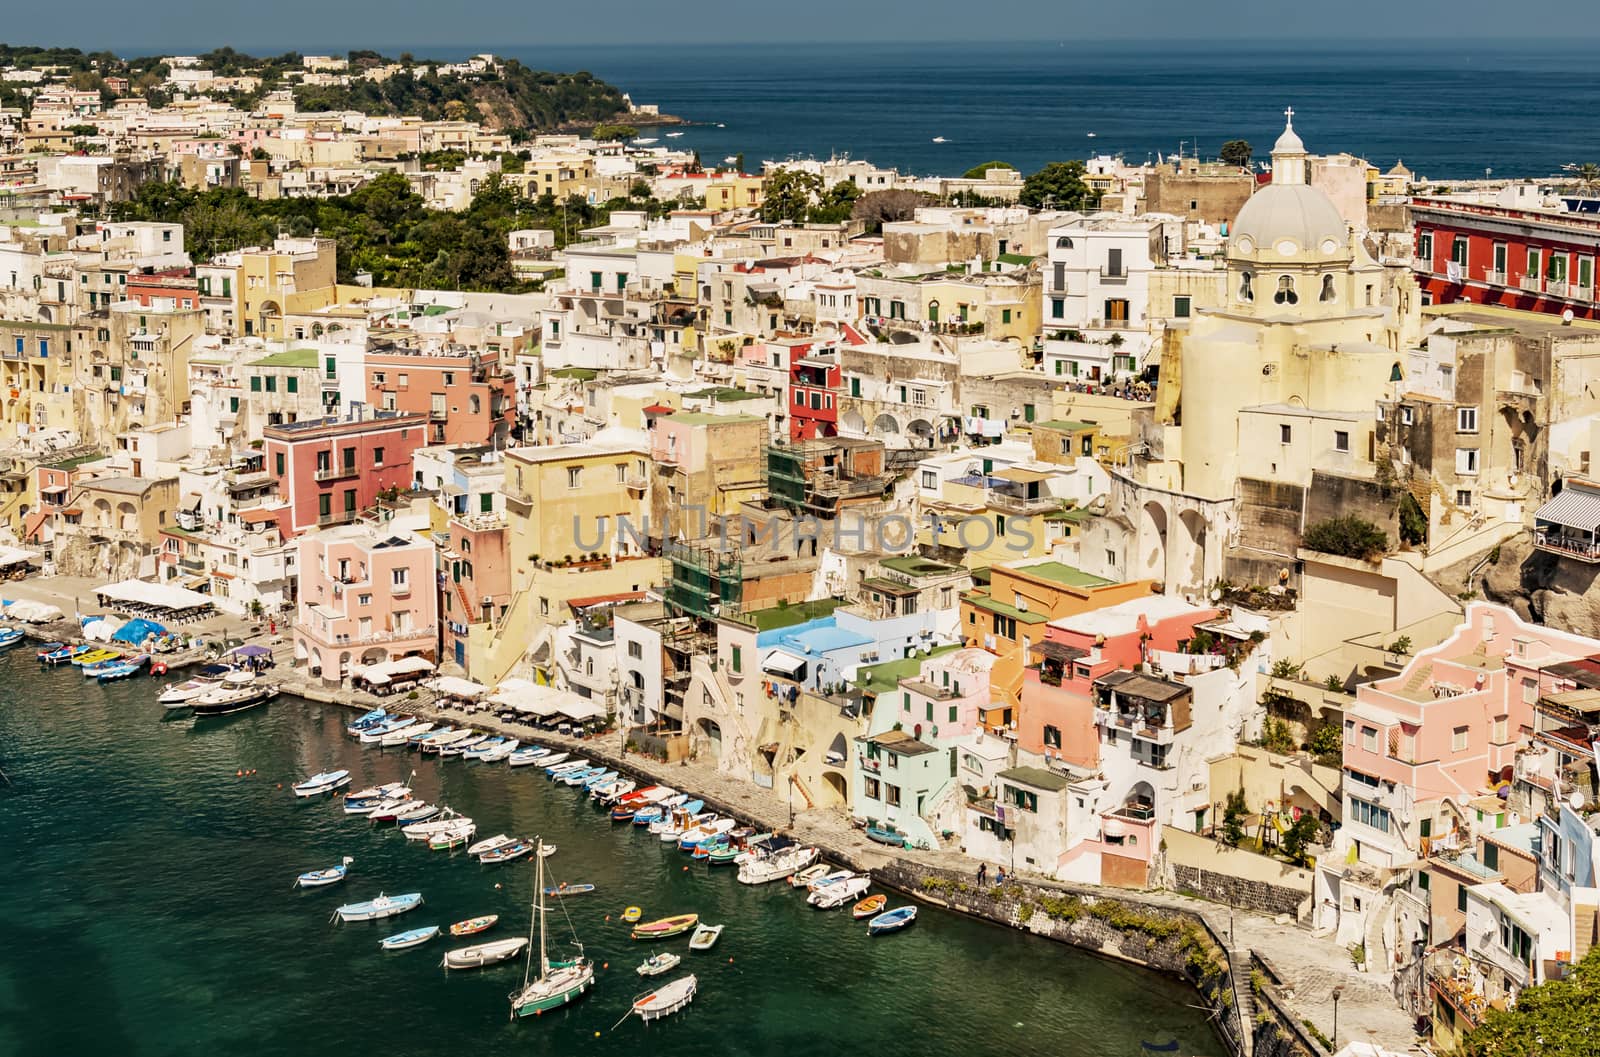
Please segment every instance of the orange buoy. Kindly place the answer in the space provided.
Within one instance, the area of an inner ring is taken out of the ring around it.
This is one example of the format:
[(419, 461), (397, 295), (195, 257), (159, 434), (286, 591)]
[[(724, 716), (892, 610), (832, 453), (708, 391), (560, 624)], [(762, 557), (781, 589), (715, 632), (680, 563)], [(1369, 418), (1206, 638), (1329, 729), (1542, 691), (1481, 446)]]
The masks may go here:
[(603, 969), (607, 969), (609, 968), (609, 964), (607, 961), (605, 964), (604, 962), (602, 967)]
[(236, 770), (236, 777), (242, 777), (244, 773), (242, 769), (238, 769), (240, 770)]

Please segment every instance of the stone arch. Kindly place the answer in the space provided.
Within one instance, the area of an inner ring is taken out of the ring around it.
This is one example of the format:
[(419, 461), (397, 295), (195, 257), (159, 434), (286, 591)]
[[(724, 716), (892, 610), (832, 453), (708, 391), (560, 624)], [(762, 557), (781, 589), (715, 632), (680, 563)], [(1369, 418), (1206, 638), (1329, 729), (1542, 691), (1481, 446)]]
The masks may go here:
[(342, 651), (339, 656), (339, 667), (335, 677), (341, 681), (350, 673), (352, 655), (350, 651)]
[(37, 311), (38, 321), (45, 323), (50, 323), (54, 322), (52, 310), (46, 306), (40, 306)]
[(1147, 807), (1154, 811), (1157, 802), (1155, 789), (1149, 782), (1141, 780), (1130, 789), (1124, 801), (1125, 805), (1130, 807), (1139, 806)]
[(931, 423), (921, 418), (910, 421), (905, 435), (911, 440), (913, 447), (926, 447), (930, 448), (934, 447), (935, 430)]
[(320, 323), (314, 323), (311, 330), (312, 338), (321, 338), (325, 332), (324, 326)]
[(94, 516), (93, 523), (99, 526), (107, 528), (113, 527), (111, 502), (103, 498), (96, 498), (92, 508)]
[(1165, 580), (1168, 544), (1168, 518), (1166, 508), (1161, 504), (1153, 500), (1146, 503), (1142, 509), (1137, 542), (1137, 559), (1139, 563), (1139, 577)]
[(900, 431), (898, 422), (893, 415), (886, 413), (877, 416), (873, 425), (873, 432), (880, 435), (897, 435)]
[(845, 413), (840, 421), (840, 429), (852, 435), (866, 435), (866, 424), (862, 415), (858, 411), (852, 410)]
[(364, 666), (381, 663), (388, 659), (388, 651), (382, 647), (375, 646), (366, 648), (360, 655), (360, 664)]
[(835, 737), (830, 744), (825, 756), (825, 762), (840, 764), (844, 763), (848, 758), (848, 745), (841, 731)]
[(307, 662), (309, 655), (307, 646), (305, 640), (297, 637), (294, 641), (293, 645), (294, 653), (294, 662), (297, 666)]
[(118, 504), (116, 510), (116, 527), (126, 531), (133, 531), (138, 529), (138, 514), (137, 509), (131, 502), (123, 501)]
[(480, 414), (482, 405), (481, 398), (478, 394), (471, 394), (469, 397), (469, 413), (475, 415)]
[(1198, 510), (1188, 509), (1180, 514), (1178, 520), (1184, 531), (1182, 539), (1184, 544), (1183, 564), (1176, 570), (1178, 577), (1169, 577), (1169, 585), (1178, 582), (1180, 586), (1199, 587), (1205, 584), (1207, 534), (1205, 519)]
[(823, 787), (827, 794), (824, 798), (824, 807), (836, 807), (845, 805), (849, 803), (848, 786), (842, 774), (833, 770), (826, 770), (822, 772)]

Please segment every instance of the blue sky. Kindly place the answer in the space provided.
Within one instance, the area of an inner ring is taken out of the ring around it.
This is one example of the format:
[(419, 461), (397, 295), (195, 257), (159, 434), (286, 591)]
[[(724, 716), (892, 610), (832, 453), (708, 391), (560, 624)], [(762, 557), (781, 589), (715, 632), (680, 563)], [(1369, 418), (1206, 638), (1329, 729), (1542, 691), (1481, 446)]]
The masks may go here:
[(244, 50), (333, 50), (354, 47), (446, 51), (491, 43), (497, 48), (566, 44), (708, 43), (805, 41), (1139, 39), (1153, 33), (1167, 40), (1197, 37), (1233, 41), (1284, 40), (1322, 45), (1331, 40), (1600, 38), (1600, 5), (1593, 0), (1543, 0), (1537, 18), (1508, 19), (1506, 0), (1455, 0), (1443, 5), (1397, 4), (1390, 0), (1344, 0), (1310, 5), (1285, 0), (1121, 0), (1114, 4), (1073, 0), (811, 0), (799, 5), (720, 0), (684, 5), (652, 0), (561, 0), (142, 0), (73, 0), (67, 3), (11, 3), (0, 29), (0, 38), (10, 43), (55, 44), (132, 53), (192, 50), (229, 43)]

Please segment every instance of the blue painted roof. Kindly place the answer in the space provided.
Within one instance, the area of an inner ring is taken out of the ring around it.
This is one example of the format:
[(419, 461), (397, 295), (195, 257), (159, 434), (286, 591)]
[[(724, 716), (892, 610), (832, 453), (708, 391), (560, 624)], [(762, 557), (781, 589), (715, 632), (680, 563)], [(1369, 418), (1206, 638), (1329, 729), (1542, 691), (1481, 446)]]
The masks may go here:
[(871, 644), (874, 640), (869, 637), (833, 626), (826, 626), (786, 636), (783, 641), (814, 654), (824, 653)]

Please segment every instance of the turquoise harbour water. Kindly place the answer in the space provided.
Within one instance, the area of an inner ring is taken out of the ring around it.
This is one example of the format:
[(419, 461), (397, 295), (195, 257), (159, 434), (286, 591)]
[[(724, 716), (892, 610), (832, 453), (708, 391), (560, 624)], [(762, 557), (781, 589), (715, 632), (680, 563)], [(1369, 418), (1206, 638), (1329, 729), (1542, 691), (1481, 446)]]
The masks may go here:
[[(913, 929), (874, 941), (846, 912), (814, 912), (788, 885), (741, 886), (730, 868), (709, 869), (632, 827), (615, 827), (590, 801), (535, 770), (430, 758), (360, 746), (343, 734), (346, 712), (287, 698), (241, 716), (212, 720), (163, 720), (153, 679), (98, 686), (72, 670), (41, 672), (21, 649), (0, 662), (0, 764), (15, 785), (0, 792), (0, 1057), (239, 1055), (702, 1055), (820, 1054), (1137, 1057), (1140, 1039), (1181, 1042), (1181, 1053), (1213, 1056), (1222, 1049), (1182, 984), (1023, 934), (924, 907)], [(594, 992), (566, 1010), (511, 1023), (507, 996), (523, 977), (521, 960), (483, 971), (446, 974), (438, 965), (450, 939), (399, 953), (378, 950), (383, 935), (486, 913), (503, 915), (486, 939), (525, 934), (534, 870), (530, 860), (495, 869), (426, 848), (343, 812), (330, 800), (296, 801), (286, 785), (317, 770), (349, 768), (358, 786), (404, 777), (415, 767), (417, 794), (475, 817), (480, 837), (503, 831), (542, 838), (560, 848), (550, 862), (558, 880), (596, 883), (597, 894), (565, 901), (572, 923), (601, 969)], [(612, 1030), (644, 983), (633, 970), (654, 949), (675, 950), (700, 978), (699, 994), (685, 1012), (646, 1027), (633, 1018)], [(619, 912), (632, 903), (648, 918), (691, 911), (728, 927), (712, 953), (690, 955), (686, 937), (653, 945), (631, 943)], [(424, 908), (383, 922), (333, 926), (333, 907), (380, 893), (423, 892)], [(290, 890), (297, 873), (336, 864), (342, 854), (356, 859), (347, 883), (309, 892)]]

